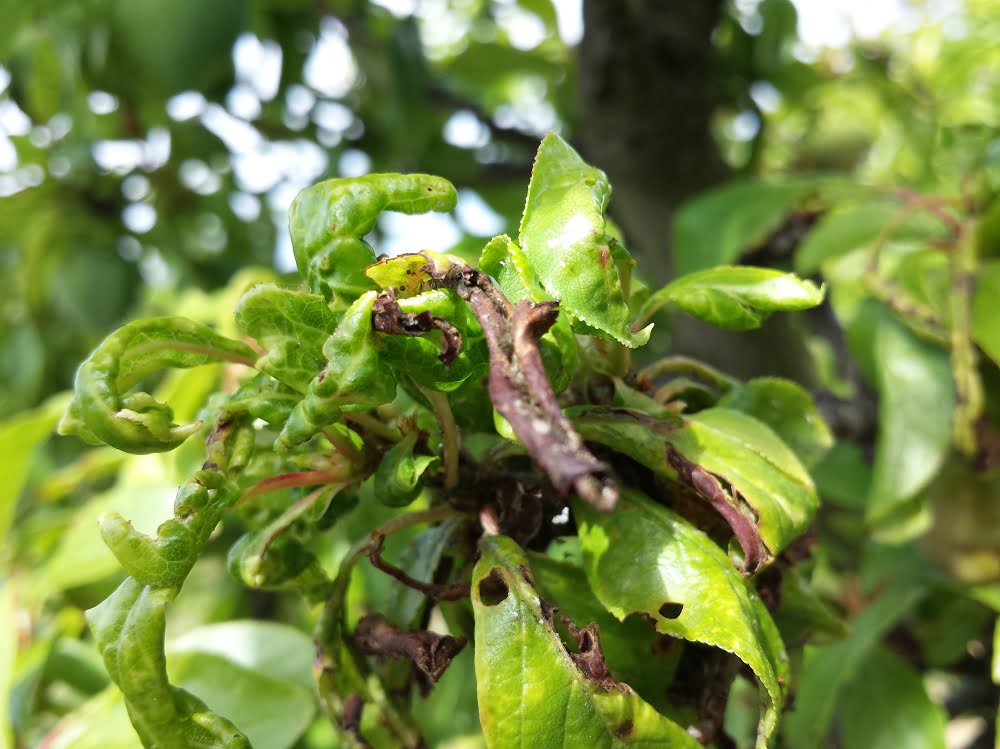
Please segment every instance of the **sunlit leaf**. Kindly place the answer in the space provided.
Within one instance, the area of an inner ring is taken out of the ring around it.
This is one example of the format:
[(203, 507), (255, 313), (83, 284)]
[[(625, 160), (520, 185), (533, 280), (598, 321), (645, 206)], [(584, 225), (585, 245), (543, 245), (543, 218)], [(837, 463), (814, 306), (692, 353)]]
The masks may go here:
[(579, 528), (585, 570), (594, 593), (606, 608), (620, 620), (637, 612), (653, 618), (657, 632), (717, 647), (736, 655), (753, 670), (759, 681), (762, 712), (757, 746), (768, 747), (784, 702), (783, 684), (789, 672), (788, 658), (775, 625), (759, 597), (733, 567), (727, 555), (702, 532), (666, 508), (631, 490), (624, 492), (614, 513), (600, 513), (581, 502), (573, 504)]
[[(660, 715), (629, 688), (615, 681), (612, 675), (594, 676), (574, 659), (561, 640), (532, 583), (530, 563), (525, 553), (509, 538), (498, 536), (483, 539), (481, 557), (473, 573), (473, 607), (476, 623), (476, 672), (481, 720), (488, 747), (532, 746), (541, 749), (570, 746), (623, 747), (638, 745), (649, 747), (698, 747), (697, 743), (679, 726)], [(587, 654), (596, 658), (600, 651), (589, 650)]]
[(776, 311), (791, 311), (811, 308), (823, 302), (823, 290), (810, 281), (800, 279), (793, 275), (770, 269), (741, 266), (720, 266), (682, 276), (649, 297), (638, 315), (640, 320), (647, 320), (664, 305), (677, 307), (705, 321), (726, 329), (747, 330), (759, 327), (770, 314)]
[(613, 258), (605, 226), (604, 212), (612, 192), (604, 172), (586, 164), (564, 140), (551, 132), (542, 142), (535, 161), (518, 242), (544, 289), (561, 303), (561, 308), (576, 320), (630, 347), (641, 346), (648, 340), (649, 330), (633, 334), (629, 328), (630, 316), (617, 266)]

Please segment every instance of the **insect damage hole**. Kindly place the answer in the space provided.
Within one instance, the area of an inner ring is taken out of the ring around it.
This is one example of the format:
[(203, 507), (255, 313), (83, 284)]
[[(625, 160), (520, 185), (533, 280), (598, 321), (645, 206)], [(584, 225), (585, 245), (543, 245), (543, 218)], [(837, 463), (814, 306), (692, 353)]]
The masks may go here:
[(659, 607), (658, 612), (663, 618), (673, 620), (678, 618), (682, 613), (684, 606), (682, 603), (672, 602), (665, 602)]
[(496, 569), (493, 569), (488, 576), (480, 580), (478, 589), (480, 601), (487, 606), (496, 606), (503, 602), (508, 596), (508, 587)]

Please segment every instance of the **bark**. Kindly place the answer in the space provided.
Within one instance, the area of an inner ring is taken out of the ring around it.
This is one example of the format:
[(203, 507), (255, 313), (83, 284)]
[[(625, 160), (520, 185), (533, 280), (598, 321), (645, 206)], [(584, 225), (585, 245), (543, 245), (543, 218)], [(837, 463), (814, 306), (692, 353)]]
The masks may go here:
[(710, 121), (718, 100), (712, 35), (724, 6), (720, 0), (584, 0), (584, 34), (578, 51), (580, 123), (579, 128), (580, 145), (585, 157), (606, 171), (615, 190), (610, 211), (623, 226), (640, 268), (653, 281), (663, 283), (669, 275), (668, 244), (670, 218), (678, 204), (694, 193), (723, 180), (728, 174), (710, 130)]
[[(584, 34), (578, 52), (579, 144), (584, 157), (607, 172), (615, 193), (609, 211), (625, 232), (628, 248), (637, 259), (639, 272), (651, 285), (660, 286), (671, 277), (670, 224), (677, 206), (696, 193), (725, 180), (729, 175), (711, 131), (711, 120), (720, 100), (721, 87), (712, 37), (724, 10), (723, 0), (584, 0)], [(741, 378), (767, 374), (789, 377), (809, 385), (814, 379), (808, 352), (788, 316), (775, 316), (760, 331), (729, 333), (682, 315), (674, 315), (671, 321), (671, 352), (697, 357)]]

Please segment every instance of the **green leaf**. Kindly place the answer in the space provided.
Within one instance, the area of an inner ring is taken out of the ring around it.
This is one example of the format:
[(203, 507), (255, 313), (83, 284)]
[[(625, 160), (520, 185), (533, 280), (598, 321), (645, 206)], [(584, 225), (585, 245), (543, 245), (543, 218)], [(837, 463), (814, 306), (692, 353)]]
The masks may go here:
[(143, 586), (130, 577), (107, 600), (86, 614), (109, 673), (125, 696), (133, 726), (146, 747), (178, 747), (201, 746), (223, 749), (242, 749), (251, 746), (246, 738), (228, 721), (208, 711), (204, 704), (190, 693), (172, 686), (168, 683), (163, 645), (166, 606), (177, 592), (172, 589)]
[(944, 710), (929, 698), (921, 678), (911, 665), (884, 648), (875, 648), (861, 665), (853, 681), (845, 687), (838, 710), (840, 717), (840, 736), (844, 749), (897, 749), (901, 747), (920, 747), (924, 749), (946, 749)]
[(754, 671), (760, 683), (761, 716), (757, 746), (767, 747), (774, 733), (784, 700), (782, 685), (789, 675), (788, 660), (778, 631), (761, 600), (732, 565), (727, 555), (704, 534), (674, 513), (635, 491), (624, 489), (614, 513), (600, 513), (581, 502), (574, 503), (583, 554), (584, 568), (596, 598), (621, 621), (634, 612), (652, 617), (658, 632), (690, 641), (714, 646), (735, 654)]
[(0, 749), (14, 749), (15, 745), (10, 721), (6, 719), (10, 713), (10, 696), (15, 677), (15, 663), (18, 647), (16, 616), (16, 604), (13, 584), (5, 580), (0, 586), (0, 708), (6, 718), (0, 725)]
[(951, 438), (951, 420), (955, 402), (948, 353), (942, 349), (920, 340), (900, 323), (888, 317), (881, 319), (875, 335), (875, 363), (877, 368), (879, 400), (879, 426), (872, 481), (866, 514), (866, 521), (883, 530), (893, 526), (895, 517), (931, 480), (941, 467), (948, 452)]
[(630, 328), (630, 316), (617, 265), (612, 254), (605, 226), (604, 212), (612, 191), (604, 172), (586, 164), (558, 134), (550, 133), (542, 141), (535, 160), (519, 236), (519, 244), (543, 287), (574, 319), (630, 348), (644, 345), (649, 337), (649, 328), (633, 334)]
[(289, 229), (297, 265), (300, 273), (317, 293), (321, 293), (342, 309), (363, 294), (375, 288), (375, 283), (365, 275), (365, 268), (375, 262), (375, 251), (362, 239), (373, 230), (380, 214), (385, 211), (413, 214), (435, 211), (449, 211), (455, 207), (457, 195), (452, 184), (443, 178), (421, 174), (396, 174), (390, 173), (327, 180), (302, 190), (292, 203), (289, 213)]
[(779, 227), (810, 184), (808, 180), (771, 183), (754, 180), (742, 180), (729, 183), (698, 196), (684, 204), (677, 212), (673, 220), (672, 243), (675, 271), (679, 275), (734, 262), (746, 250), (760, 243), (773, 231)]
[(167, 647), (167, 660), (170, 672), (178, 685), (198, 696), (214, 711), (229, 718), (256, 746), (283, 749), (292, 746), (309, 725), (315, 711), (311, 670), (316, 648), (308, 636), (289, 626), (271, 622), (247, 621), (232, 621), (201, 627), (188, 632)]
[[(818, 499), (810, 477), (794, 454), (768, 426), (745, 414), (722, 408), (707, 409), (678, 421), (658, 421), (636, 412), (619, 409), (578, 408), (567, 411), (584, 440), (599, 442), (625, 454), (659, 474), (676, 481), (685, 478), (677, 473), (685, 461), (708, 473), (692, 486), (722, 513), (737, 534), (751, 567), (766, 563), (808, 528), (818, 506)], [(727, 507), (719, 506), (719, 496), (710, 496), (704, 492), (716, 486)], [(765, 548), (759, 550), (754, 540), (745, 536), (751, 532), (759, 536)], [(716, 476), (722, 478), (731, 490), (718, 483)], [(762, 553), (764, 558), (750, 558)]]
[(712, 408), (688, 417), (686, 425), (672, 436), (671, 441), (686, 458), (712, 473), (724, 478), (750, 507), (755, 517), (760, 536), (770, 553), (775, 556), (792, 541), (807, 530), (818, 507), (818, 500), (811, 478), (795, 455), (768, 426), (745, 414), (722, 408)]
[[(399, 566), (414, 579), (428, 581), (433, 580), (436, 570), (456, 531), (463, 521), (462, 517), (454, 517), (432, 526), (421, 532), (410, 542), (399, 556)], [(389, 584), (393, 592), (390, 603), (386, 609), (386, 616), (396, 625), (407, 630), (418, 626), (420, 616), (428, 604), (428, 600), (424, 593), (404, 585), (393, 578)]]
[(413, 452), (418, 436), (416, 432), (411, 432), (387, 452), (379, 464), (374, 476), (374, 492), (379, 501), (394, 508), (408, 505), (419, 495), (422, 488), (422, 476), (427, 469), (439, 462), (437, 456), (417, 455)]
[(581, 624), (595, 622), (598, 627), (602, 649), (609, 671), (638, 692), (649, 703), (662, 710), (666, 708), (666, 687), (670, 682), (681, 649), (675, 648), (669, 656), (656, 646), (661, 637), (646, 622), (634, 616), (620, 621), (610, 614), (592, 592), (584, 570), (579, 566), (538, 554), (530, 553), (529, 558), (537, 591), (546, 601), (557, 606), (560, 613)]
[(811, 229), (797, 249), (795, 255), (795, 269), (798, 274), (809, 274), (816, 272), (826, 260), (837, 257), (864, 246), (875, 240), (898, 212), (901, 205), (895, 201), (876, 201), (840, 207), (830, 211)]
[(173, 410), (144, 392), (129, 393), (130, 389), (148, 375), (167, 367), (186, 368), (222, 361), (238, 362), (252, 366), (257, 355), (247, 345), (220, 335), (207, 326), (179, 317), (162, 317), (138, 320), (127, 324), (106, 338), (79, 367), (75, 381), (74, 396), (59, 426), (59, 434), (75, 434), (91, 444), (105, 443), (125, 452), (140, 454), (173, 450), (200, 427), (200, 422), (180, 426), (173, 424)]
[(744, 266), (720, 266), (688, 274), (672, 282), (648, 298), (638, 316), (640, 321), (646, 321), (659, 309), (665, 305), (675, 306), (700, 319), (726, 329), (747, 330), (758, 328), (772, 312), (801, 310), (817, 306), (823, 301), (824, 290), (811, 282), (777, 270)]
[[(522, 250), (505, 234), (492, 239), (483, 250), (479, 262), (479, 269), (494, 278), (506, 298), (513, 304), (523, 299), (535, 302), (547, 301), (553, 298), (542, 286)], [(556, 394), (563, 391), (571, 382), (579, 365), (579, 353), (576, 339), (569, 316), (561, 313), (552, 327), (540, 338), (540, 349), (547, 376)]]
[(697, 743), (679, 726), (660, 715), (629, 688), (607, 677), (603, 681), (588, 675), (567, 650), (551, 623), (551, 612), (546, 612), (534, 587), (527, 555), (509, 538), (495, 535), (480, 542), (482, 555), (473, 572), (472, 597), (475, 620), (475, 658), (480, 717), (488, 747), (532, 746), (541, 749), (570, 746), (604, 747), (698, 747)]
[(336, 421), (342, 410), (364, 410), (392, 401), (395, 395), (396, 377), (393, 371), (382, 361), (371, 323), (372, 307), (377, 294), (371, 290), (356, 300), (345, 313), (336, 329), (323, 346), (326, 365), (310, 384), (305, 398), (297, 404), (275, 444), (278, 450), (286, 450), (309, 439), (324, 427)]
[(997, 312), (997, 301), (1000, 297), (1000, 261), (991, 261), (980, 264), (975, 279), (975, 289), (972, 300), (971, 320), (973, 339), (995, 363), (1000, 364), (1000, 316)]
[(811, 467), (821, 460), (834, 444), (833, 436), (808, 393), (799, 385), (791, 381), (774, 377), (753, 379), (727, 393), (719, 402), (718, 406), (748, 414), (770, 427), (794, 451), (805, 466)]
[(846, 685), (853, 680), (881, 638), (923, 596), (923, 591), (909, 583), (892, 585), (850, 623), (851, 635), (847, 640), (831, 645), (806, 647), (797, 686), (795, 708), (785, 719), (783, 731), (787, 746), (805, 749), (820, 749), (832, 723), (836, 705)]
[(27, 478), (36, 449), (51, 435), (68, 401), (68, 393), (54, 396), (36, 408), (16, 415), (0, 423), (0, 453), (3, 457), (4, 468), (0, 473), (0, 541), (5, 540), (13, 519), (19, 498)]
[(41, 744), (49, 749), (141, 749), (142, 745), (130, 722), (125, 703), (119, 690), (112, 686), (94, 696), (65, 716), (50, 730)]
[(267, 352), (257, 362), (257, 368), (285, 384), (301, 392), (305, 392), (310, 382), (324, 366), (323, 345), (337, 325), (338, 319), (321, 296), (281, 288), (271, 284), (261, 284), (252, 288), (241, 297), (234, 311), (235, 320), (241, 331), (259, 342)]

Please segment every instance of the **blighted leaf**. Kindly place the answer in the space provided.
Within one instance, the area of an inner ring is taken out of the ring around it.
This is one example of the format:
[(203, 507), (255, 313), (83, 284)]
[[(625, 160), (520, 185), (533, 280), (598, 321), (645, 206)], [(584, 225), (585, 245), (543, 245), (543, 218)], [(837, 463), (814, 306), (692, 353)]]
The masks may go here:
[(79, 367), (75, 381), (74, 396), (59, 426), (59, 433), (76, 435), (92, 444), (105, 443), (123, 451), (140, 454), (173, 450), (200, 427), (199, 422), (180, 426), (173, 424), (173, 413), (169, 405), (157, 402), (149, 393), (128, 391), (145, 377), (163, 368), (186, 368), (222, 361), (242, 363), (251, 366), (256, 359), (256, 353), (246, 345), (220, 335), (207, 326), (179, 317), (144, 318), (127, 324), (106, 338)]
[(374, 489), (376, 497), (387, 506), (400, 507), (410, 504), (420, 493), (422, 486), (422, 477), (425, 471), (439, 461), (438, 457), (414, 454), (414, 449), (418, 436), (416, 432), (410, 432), (384, 455), (374, 476)]
[(677, 212), (673, 220), (672, 245), (676, 272), (682, 274), (734, 262), (746, 250), (765, 240), (769, 233), (778, 228), (804, 192), (811, 186), (809, 180), (801, 180), (772, 183), (753, 180), (734, 181), (700, 195), (684, 204)]
[(946, 351), (921, 340), (894, 319), (886, 317), (881, 320), (876, 332), (875, 343), (879, 398), (879, 428), (872, 481), (865, 519), (883, 531), (893, 524), (894, 516), (928, 484), (943, 464), (951, 442), (951, 420), (955, 401), (949, 359)]
[(812, 282), (777, 270), (745, 266), (720, 266), (682, 276), (650, 296), (637, 317), (644, 322), (665, 305), (677, 307), (700, 319), (726, 329), (747, 330), (758, 328), (769, 315), (776, 311), (790, 311), (806, 309), (817, 306), (823, 301), (824, 291)]
[(260, 284), (247, 291), (240, 299), (234, 311), (236, 322), (242, 332), (258, 341), (266, 352), (257, 362), (257, 368), (284, 384), (302, 392), (306, 391), (310, 382), (322, 368), (325, 362), (322, 349), (325, 342), (337, 326), (338, 318), (330, 309), (323, 297), (305, 292), (284, 289), (272, 284)]
[[(505, 234), (492, 239), (483, 249), (478, 268), (494, 278), (505, 296), (512, 304), (523, 299), (535, 302), (547, 301), (553, 298), (542, 286), (522, 250)], [(560, 314), (553, 325), (540, 339), (540, 348), (547, 375), (555, 392), (559, 393), (569, 385), (579, 364), (579, 354), (576, 339), (569, 316)]]
[(719, 511), (730, 525), (741, 544), (750, 571), (767, 562), (807, 529), (818, 506), (818, 499), (810, 477), (794, 454), (768, 426), (743, 413), (721, 408), (708, 409), (680, 419), (661, 421), (627, 409), (578, 408), (570, 411), (574, 424), (585, 440), (598, 442), (621, 452), (662, 475), (685, 484)]
[(538, 554), (530, 553), (529, 558), (536, 589), (543, 599), (559, 608), (557, 612), (578, 623), (597, 623), (601, 646), (609, 671), (638, 692), (648, 702), (661, 710), (666, 708), (666, 686), (671, 680), (680, 648), (667, 649), (663, 644), (664, 637), (654, 632), (647, 622), (636, 616), (620, 621), (610, 614), (592, 592), (583, 569), (579, 566)]
[(586, 164), (558, 134), (550, 133), (543, 140), (536, 156), (518, 240), (524, 254), (545, 290), (576, 320), (630, 348), (643, 345), (649, 338), (649, 328), (633, 334), (629, 326), (630, 315), (618, 270), (606, 232), (604, 214), (612, 190), (603, 172)]
[(598, 640), (587, 639), (578, 654), (569, 652), (552, 626), (552, 611), (543, 605), (534, 587), (528, 556), (509, 538), (495, 535), (480, 542), (482, 555), (473, 572), (472, 600), (475, 619), (475, 656), (480, 718), (488, 747), (532, 746), (541, 749), (571, 746), (610, 748), (638, 745), (646, 747), (699, 747), (684, 729), (660, 714), (607, 671)]
[(373, 290), (361, 296), (345, 313), (336, 329), (322, 347), (327, 364), (310, 383), (305, 398), (297, 404), (276, 442), (276, 449), (286, 450), (307, 440), (323, 428), (336, 420), (342, 410), (365, 410), (391, 401), (395, 395), (396, 375), (382, 360), (372, 327), (372, 307), (377, 295)]
[(292, 203), (289, 213), (289, 229), (297, 265), (300, 273), (317, 293), (321, 293), (342, 309), (363, 294), (375, 288), (374, 282), (365, 275), (365, 268), (375, 262), (375, 252), (363, 238), (373, 230), (380, 214), (385, 211), (413, 214), (435, 211), (447, 211), (454, 208), (457, 198), (454, 187), (443, 178), (419, 174), (375, 174), (362, 177), (331, 179), (302, 190)]
[(789, 380), (773, 377), (765, 377), (751, 380), (727, 393), (719, 402), (718, 406), (748, 414), (770, 427), (797, 455), (805, 466), (810, 467), (816, 464), (833, 445), (835, 439), (809, 394), (799, 385)]
[(790, 668), (779, 633), (759, 597), (733, 567), (725, 553), (703, 533), (677, 515), (634, 490), (624, 490), (618, 505), (613, 513), (600, 513), (578, 501), (573, 505), (580, 533), (584, 567), (594, 594), (609, 611), (621, 620), (636, 612), (653, 618), (657, 632), (727, 650), (751, 667), (760, 682), (761, 716), (757, 746), (767, 747), (775, 730), (784, 699), (783, 685)]
[(385, 320), (376, 318), (375, 326), (380, 332), (376, 339), (383, 360), (398, 371), (403, 372), (421, 385), (436, 390), (449, 392), (456, 389), (469, 379), (479, 379), (485, 376), (488, 368), (488, 353), (482, 330), (468, 306), (451, 291), (446, 289), (434, 289), (405, 298), (379, 297), (374, 308), (379, 311), (380, 302), (391, 301), (394, 328), (379, 325)]
[(920, 674), (907, 662), (888, 650), (877, 648), (865, 659), (852, 682), (845, 687), (839, 708), (840, 718), (840, 736), (844, 749), (896, 749), (900, 747), (920, 747), (924, 749), (944, 749), (947, 745), (945, 738), (946, 715), (941, 707), (933, 702), (928, 695)]

